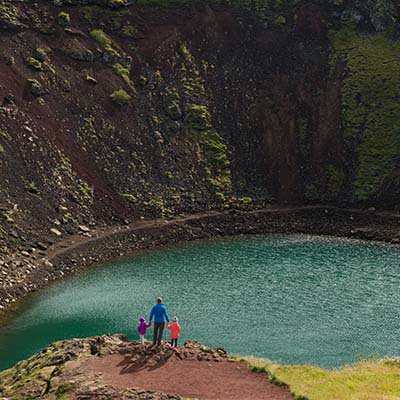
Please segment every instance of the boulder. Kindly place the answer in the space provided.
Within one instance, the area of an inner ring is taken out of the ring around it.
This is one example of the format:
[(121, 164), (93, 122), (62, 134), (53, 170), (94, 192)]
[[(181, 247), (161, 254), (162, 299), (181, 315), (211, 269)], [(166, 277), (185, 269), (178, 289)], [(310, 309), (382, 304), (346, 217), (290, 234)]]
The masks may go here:
[(89, 62), (94, 62), (98, 57), (94, 52), (90, 50), (77, 38), (73, 38), (66, 41), (65, 46), (64, 44), (63, 50), (69, 57), (75, 60)]

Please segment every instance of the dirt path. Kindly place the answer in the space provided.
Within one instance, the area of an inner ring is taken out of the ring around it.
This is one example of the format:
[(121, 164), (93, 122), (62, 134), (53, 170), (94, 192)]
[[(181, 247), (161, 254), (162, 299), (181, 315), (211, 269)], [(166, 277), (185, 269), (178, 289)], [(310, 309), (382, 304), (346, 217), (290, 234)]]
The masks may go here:
[(137, 221), (128, 225), (120, 225), (104, 228), (99, 228), (90, 232), (90, 237), (85, 236), (82, 234), (76, 234), (66, 239), (59, 241), (48, 249), (48, 260), (50, 261), (56, 257), (64, 253), (70, 252), (81, 245), (85, 243), (95, 242), (99, 239), (110, 237), (119, 232), (125, 231), (126, 232), (134, 232), (169, 224), (172, 223), (181, 223), (187, 221), (215, 215), (222, 215), (224, 212), (211, 212), (207, 213), (203, 213), (190, 215), (183, 217), (178, 217), (171, 220), (160, 219), (141, 221)]
[(154, 365), (138, 365), (130, 362), (129, 357), (116, 354), (102, 358), (91, 359), (85, 364), (85, 368), (94, 373), (101, 373), (103, 382), (122, 389), (131, 388), (140, 388), (146, 390), (156, 390), (167, 394), (204, 400), (294, 400), (288, 388), (277, 386), (268, 382), (266, 374), (258, 374), (250, 371), (248, 367), (240, 363), (227, 361), (216, 362), (210, 361), (182, 360), (172, 357), (166, 361), (160, 362)]
[[(57, 242), (53, 246), (48, 249), (48, 260), (50, 261), (56, 257), (64, 253), (70, 252), (81, 245), (85, 243), (93, 242), (99, 239), (110, 237), (117, 233), (122, 231), (129, 232), (134, 232), (169, 224), (187, 222), (193, 220), (200, 219), (212, 216), (219, 216), (228, 214), (228, 212), (213, 211), (209, 212), (188, 215), (183, 217), (177, 217), (170, 220), (160, 219), (136, 221), (128, 225), (120, 225), (104, 228), (100, 228), (90, 231), (90, 238), (81, 234), (77, 234)], [(273, 207), (265, 209), (260, 209), (248, 212), (248, 214), (265, 213), (281, 213), (305, 210), (308, 209), (339, 209), (331, 206), (301, 206), (299, 207)], [(400, 214), (396, 214), (389, 212), (377, 212), (376, 215), (398, 218), (400, 219)], [(357, 214), (364, 214), (369, 212), (365, 210), (354, 209), (347, 209), (347, 211)]]

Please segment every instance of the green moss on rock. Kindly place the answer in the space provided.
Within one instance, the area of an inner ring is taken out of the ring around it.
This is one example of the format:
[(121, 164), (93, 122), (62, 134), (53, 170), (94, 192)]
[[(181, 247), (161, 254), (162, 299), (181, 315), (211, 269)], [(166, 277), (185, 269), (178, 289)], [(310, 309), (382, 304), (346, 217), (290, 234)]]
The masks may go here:
[(28, 66), (37, 71), (41, 71), (43, 69), (42, 64), (43, 63), (33, 57), (29, 57), (26, 61)]
[(360, 36), (348, 30), (343, 30), (332, 35), (332, 41), (337, 57), (343, 60), (347, 66), (346, 74), (343, 85), (342, 100), (344, 137), (348, 152), (355, 152), (356, 160), (354, 167), (353, 194), (356, 200), (366, 201), (377, 193), (383, 181), (390, 175), (400, 158), (400, 63), (398, 57), (400, 53), (400, 41), (391, 41), (383, 34), (372, 36)]
[(0, 29), (8, 30), (9, 29), (17, 29), (25, 26), (19, 21), (20, 16), (18, 8), (11, 4), (7, 3), (0, 3)]

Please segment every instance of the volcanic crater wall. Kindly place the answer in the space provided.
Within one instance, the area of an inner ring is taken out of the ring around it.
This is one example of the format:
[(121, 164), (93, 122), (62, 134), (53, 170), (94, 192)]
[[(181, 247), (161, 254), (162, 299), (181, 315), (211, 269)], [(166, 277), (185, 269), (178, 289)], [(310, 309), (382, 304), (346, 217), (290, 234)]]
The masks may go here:
[(92, 226), (143, 217), (167, 217), (184, 213), (231, 207), (256, 207), (271, 203), (286, 204), (326, 203), (394, 208), (399, 200), (400, 108), (399, 10), (394, 2), (298, 1), (231, 1), (222, 3), (178, 1), (139, 1), (133, 4), (116, 0), (108, 2), (49, 1), (0, 3), (0, 224), (1, 262), (16, 251), (30, 253), (60, 235), (79, 232), (79, 225)]

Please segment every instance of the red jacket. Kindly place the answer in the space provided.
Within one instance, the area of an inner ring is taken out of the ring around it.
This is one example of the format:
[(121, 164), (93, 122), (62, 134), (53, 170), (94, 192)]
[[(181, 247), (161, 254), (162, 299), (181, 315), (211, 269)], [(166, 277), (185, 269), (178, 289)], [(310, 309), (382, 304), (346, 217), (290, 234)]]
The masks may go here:
[(167, 328), (171, 330), (171, 339), (178, 339), (180, 334), (181, 328), (178, 322), (174, 322), (173, 324), (168, 323), (167, 326)]

